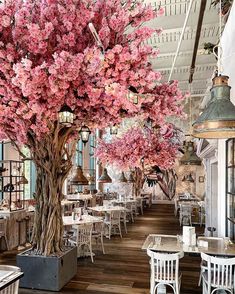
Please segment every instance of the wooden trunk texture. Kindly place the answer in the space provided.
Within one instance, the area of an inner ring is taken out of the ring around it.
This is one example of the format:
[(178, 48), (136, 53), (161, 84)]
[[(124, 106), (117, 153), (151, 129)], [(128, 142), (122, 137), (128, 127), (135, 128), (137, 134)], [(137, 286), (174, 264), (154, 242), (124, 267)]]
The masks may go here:
[[(128, 224), (128, 234), (124, 234), (123, 238), (113, 237), (109, 240), (105, 239), (105, 256), (101, 253), (100, 248), (93, 246), (95, 254), (93, 265), (89, 257), (78, 259), (78, 266), (77, 275), (58, 293), (65, 294), (71, 294), (75, 293), (82, 294), (107, 294), (111, 293), (126, 294), (149, 294), (149, 278), (150, 274), (149, 259), (145, 252), (140, 249), (147, 235), (152, 233), (165, 234), (180, 234), (182, 230), (179, 225), (178, 218), (174, 217), (174, 209), (173, 205), (159, 204), (146, 209), (143, 216), (138, 216), (133, 224)], [(180, 262), (180, 266), (182, 274), (182, 281), (181, 294), (197, 294), (202, 293), (202, 288), (197, 286), (199, 277), (200, 267), (200, 257), (185, 256)], [(2, 254), (0, 261), (3, 264), (15, 264), (15, 252)], [(44, 294), (46, 292), (20, 289), (19, 294)], [(204, 228), (197, 227), (197, 233), (202, 233)], [(168, 293), (172, 293), (169, 289)]]

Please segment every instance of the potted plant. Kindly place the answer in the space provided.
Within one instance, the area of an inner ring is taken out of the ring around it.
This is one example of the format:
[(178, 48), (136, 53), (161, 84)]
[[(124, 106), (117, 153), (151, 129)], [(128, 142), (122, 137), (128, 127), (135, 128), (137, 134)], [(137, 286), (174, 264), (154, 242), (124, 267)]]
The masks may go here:
[[(176, 85), (160, 84), (160, 73), (154, 70), (148, 60), (156, 52), (152, 48), (142, 43), (157, 31), (147, 27), (139, 27), (142, 23), (161, 15), (163, 10), (154, 11), (152, 7), (137, 1), (127, 0), (124, 5), (122, 1), (104, 0), (86, 0), (82, 1), (72, 0), (5, 0), (0, 7), (0, 140), (9, 139), (24, 159), (21, 147), (26, 146), (30, 152), (30, 159), (34, 161), (37, 174), (35, 199), (36, 203), (35, 220), (32, 239), (32, 251), (18, 256), (18, 262), (25, 274), (20, 284), (25, 287), (52, 290), (58, 290), (74, 275), (76, 268), (76, 249), (64, 249), (62, 240), (63, 232), (61, 201), (63, 197), (62, 186), (72, 166), (72, 159), (81, 128), (92, 130), (120, 123), (123, 118), (134, 116), (143, 112), (147, 105), (151, 105), (152, 112), (160, 108), (159, 101), (164, 99), (164, 93), (168, 91), (168, 101), (164, 101), (169, 107), (169, 112), (176, 107), (177, 102), (182, 96)], [(147, 99), (140, 98), (136, 105), (127, 98), (130, 86), (137, 87), (139, 93), (147, 95)], [(52, 281), (52, 276), (56, 276), (56, 280)], [(126, 29), (132, 26), (132, 30)]]

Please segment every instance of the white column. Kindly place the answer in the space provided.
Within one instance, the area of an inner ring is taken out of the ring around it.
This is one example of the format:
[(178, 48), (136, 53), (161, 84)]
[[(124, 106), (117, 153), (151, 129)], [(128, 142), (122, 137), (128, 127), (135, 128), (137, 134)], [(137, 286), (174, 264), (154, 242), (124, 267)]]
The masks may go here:
[(218, 212), (217, 210), (218, 216), (218, 236), (222, 237), (225, 236), (226, 230), (226, 143), (225, 145), (226, 140), (218, 140)]

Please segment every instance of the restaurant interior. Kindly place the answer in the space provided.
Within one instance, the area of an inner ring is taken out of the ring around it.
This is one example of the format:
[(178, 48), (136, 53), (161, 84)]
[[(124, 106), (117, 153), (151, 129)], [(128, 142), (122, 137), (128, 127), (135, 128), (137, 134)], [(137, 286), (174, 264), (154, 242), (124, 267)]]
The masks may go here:
[(1, 0), (0, 5), (0, 294), (41, 294), (45, 293), (78, 294), (192, 294), (235, 293), (235, 45), (235, 4), (233, 0), (14, 0)]

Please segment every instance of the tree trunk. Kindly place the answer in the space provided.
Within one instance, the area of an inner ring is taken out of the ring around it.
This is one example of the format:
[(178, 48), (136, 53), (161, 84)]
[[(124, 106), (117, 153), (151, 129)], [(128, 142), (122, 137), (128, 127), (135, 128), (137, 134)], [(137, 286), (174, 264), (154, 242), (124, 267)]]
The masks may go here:
[(39, 254), (48, 255), (52, 253), (60, 252), (62, 249), (62, 242), (63, 228), (62, 217), (61, 200), (63, 199), (62, 192), (62, 187), (63, 183), (56, 176), (56, 174), (48, 174), (41, 168), (37, 166), (36, 197), (36, 206), (34, 226), (32, 241), (33, 241), (33, 246)]
[(67, 128), (57, 125), (51, 128), (51, 133), (38, 140), (34, 137), (31, 138), (31, 144), (27, 145), (31, 152), (32, 158), (36, 166), (37, 177), (36, 182), (36, 191), (35, 195), (36, 203), (36, 207), (32, 240), (33, 247), (38, 253), (46, 256), (60, 252), (62, 248), (63, 227), (61, 201), (63, 198), (62, 190), (63, 184), (72, 166), (72, 158), (74, 154), (77, 138), (71, 142), (69, 148), (67, 145), (68, 140), (72, 133), (72, 129)]
[(134, 176), (135, 180), (134, 185), (134, 193), (136, 197), (140, 196), (140, 193), (143, 187), (145, 179), (144, 176), (143, 171), (139, 168), (135, 168)]

